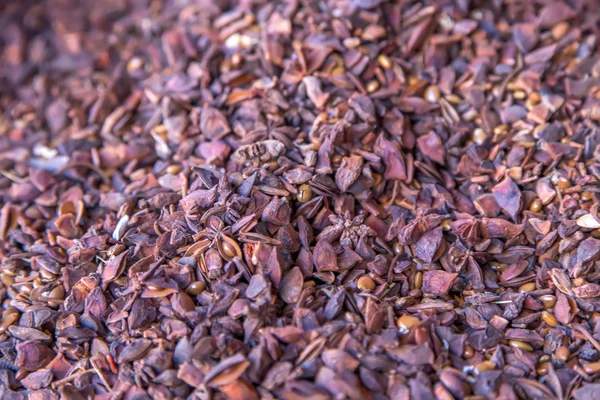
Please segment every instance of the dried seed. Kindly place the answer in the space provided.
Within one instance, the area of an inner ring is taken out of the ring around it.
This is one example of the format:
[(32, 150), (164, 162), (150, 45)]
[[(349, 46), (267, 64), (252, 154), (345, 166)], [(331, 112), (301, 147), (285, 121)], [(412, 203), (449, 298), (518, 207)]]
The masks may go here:
[(431, 85), (426, 88), (424, 95), (424, 97), (428, 102), (433, 103), (438, 103), (440, 99), (440, 91), (438, 87), (434, 85)]
[(555, 354), (556, 359), (560, 362), (564, 363), (565, 362), (569, 359), (570, 356), (570, 352), (567, 346), (561, 346), (556, 349)]
[(543, 311), (541, 314), (541, 317), (543, 321), (547, 324), (552, 327), (556, 327), (558, 324), (558, 320), (554, 317), (555, 316), (547, 311)]
[(300, 203), (305, 203), (311, 200), (313, 196), (313, 192), (309, 185), (305, 184), (304, 184), (299, 187), (298, 192), (297, 198)]
[(357, 284), (358, 289), (362, 291), (367, 291), (365, 290), (371, 291), (375, 290), (376, 286), (375, 282), (371, 277), (364, 275), (358, 279)]
[(530, 207), (530, 211), (536, 212), (540, 212), (542, 210), (543, 206), (543, 205), (540, 199), (536, 199), (531, 203)]
[(381, 66), (382, 68), (389, 69), (392, 67), (392, 63), (390, 59), (385, 55), (382, 54), (378, 56), (378, 62)]
[(478, 145), (483, 145), (486, 139), (487, 139), (487, 135), (484, 130), (480, 128), (476, 128), (473, 132), (472, 138), (473, 142), (477, 144)]
[(515, 348), (518, 348), (525, 351), (533, 351), (533, 347), (529, 344), (525, 342), (516, 340), (509, 340), (508, 345)]
[(411, 331), (414, 327), (418, 326), (421, 322), (419, 318), (409, 315), (403, 315), (397, 319), (397, 325), (399, 330), (401, 334), (405, 334)]
[(186, 292), (191, 295), (194, 296), (198, 295), (204, 291), (206, 287), (206, 286), (203, 282), (199, 281), (194, 281), (186, 288)]

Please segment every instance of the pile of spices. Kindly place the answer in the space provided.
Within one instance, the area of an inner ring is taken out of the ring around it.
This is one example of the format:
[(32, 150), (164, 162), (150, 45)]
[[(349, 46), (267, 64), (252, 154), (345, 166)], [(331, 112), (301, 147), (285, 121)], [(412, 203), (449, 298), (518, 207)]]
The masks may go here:
[(344, 0), (304, 1), (290, 0), (18, 0), (0, 6), (0, 398), (5, 399), (312, 399), (472, 399), (594, 399), (600, 396), (600, 56), (598, 49), (600, 14), (597, 0), (428, 0), (424, 1)]

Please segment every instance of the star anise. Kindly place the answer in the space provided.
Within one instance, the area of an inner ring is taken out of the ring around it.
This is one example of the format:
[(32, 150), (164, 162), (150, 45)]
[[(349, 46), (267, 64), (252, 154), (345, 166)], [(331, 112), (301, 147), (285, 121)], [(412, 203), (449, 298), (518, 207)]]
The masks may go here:
[(326, 240), (329, 242), (333, 242), (339, 239), (341, 246), (356, 247), (361, 237), (373, 236), (374, 232), (371, 228), (363, 224), (364, 220), (364, 215), (358, 215), (352, 218), (350, 213), (346, 212), (344, 216), (334, 214), (329, 217), (332, 224), (324, 229), (317, 237), (318, 240)]

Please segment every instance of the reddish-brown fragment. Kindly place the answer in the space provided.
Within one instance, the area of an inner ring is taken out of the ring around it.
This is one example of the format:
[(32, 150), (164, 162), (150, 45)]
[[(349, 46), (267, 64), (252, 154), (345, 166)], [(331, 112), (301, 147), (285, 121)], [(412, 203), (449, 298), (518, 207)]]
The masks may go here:
[(423, 292), (434, 295), (446, 295), (452, 287), (455, 279), (458, 275), (457, 273), (451, 273), (444, 271), (437, 270), (435, 271), (425, 271), (423, 277)]

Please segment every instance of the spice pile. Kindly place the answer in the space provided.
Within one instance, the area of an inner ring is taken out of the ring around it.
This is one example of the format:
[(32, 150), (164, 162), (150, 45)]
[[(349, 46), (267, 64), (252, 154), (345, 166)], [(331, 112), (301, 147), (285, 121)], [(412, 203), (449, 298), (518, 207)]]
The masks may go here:
[(597, 0), (541, 1), (422, 1), (334, 0), (324, 1), (24, 0), (5, 3), (0, 18), (0, 301), (0, 397), (4, 399), (165, 399), (185, 398), (210, 399), (592, 399), (600, 395), (600, 288), (600, 54), (597, 50), (600, 18)]

